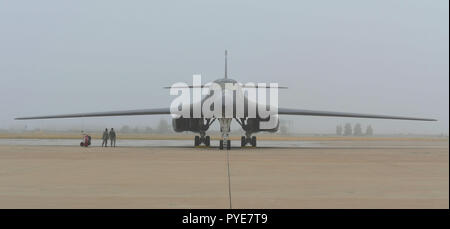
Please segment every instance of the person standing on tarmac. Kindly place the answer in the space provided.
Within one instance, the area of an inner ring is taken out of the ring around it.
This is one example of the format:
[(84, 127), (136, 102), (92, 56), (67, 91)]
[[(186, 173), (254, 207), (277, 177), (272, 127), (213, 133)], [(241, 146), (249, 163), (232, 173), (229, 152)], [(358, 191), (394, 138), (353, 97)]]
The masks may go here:
[(107, 143), (109, 136), (108, 131), (107, 127), (103, 133), (102, 140), (103, 138), (102, 147), (104, 146), (107, 147)]
[(112, 127), (109, 133), (109, 135), (111, 147), (115, 147), (116, 145), (116, 134), (113, 128)]

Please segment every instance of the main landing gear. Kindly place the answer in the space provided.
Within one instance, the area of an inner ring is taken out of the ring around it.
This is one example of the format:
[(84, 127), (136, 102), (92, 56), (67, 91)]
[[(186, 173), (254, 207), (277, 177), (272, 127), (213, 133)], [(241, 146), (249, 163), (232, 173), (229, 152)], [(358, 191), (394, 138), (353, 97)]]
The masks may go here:
[[(220, 125), (221, 137), (219, 145), (219, 149), (223, 150), (224, 149), (231, 149), (231, 140), (229, 139), (230, 127), (232, 118), (219, 118), (218, 120)], [(256, 140), (256, 136), (251, 136), (252, 133), (255, 133), (250, 129), (249, 129), (247, 124), (243, 121), (237, 119), (239, 124), (240, 124), (246, 132), (245, 136), (241, 136), (241, 147), (245, 147), (248, 144), (252, 146), (252, 147), (256, 147), (257, 142)], [(196, 147), (202, 144), (209, 147), (210, 145), (210, 136), (206, 136), (206, 131), (204, 130), (200, 132), (200, 136), (195, 136), (194, 143)]]
[[(208, 147), (210, 146), (210, 136), (195, 136), (194, 141), (194, 146), (199, 146), (203, 144)], [(245, 136), (241, 136), (241, 147), (245, 147), (248, 144), (252, 146), (252, 147), (256, 147), (256, 136), (247, 137)], [(229, 139), (222, 139), (220, 140), (219, 149), (223, 150), (224, 149), (231, 149), (231, 140)]]
[(237, 119), (236, 117), (236, 121), (241, 125), (242, 129), (246, 132), (245, 135), (246, 136), (241, 136), (241, 147), (245, 147), (248, 143), (249, 144), (253, 147), (256, 147), (256, 142), (257, 144), (256, 137), (257, 136), (252, 136), (250, 135), (254, 132), (251, 127), (248, 123), (246, 119)]
[(210, 136), (206, 136), (205, 133), (201, 133), (201, 135), (199, 136), (195, 136), (194, 141), (194, 146), (201, 146), (199, 145), (203, 144), (208, 147), (210, 146)]
[(249, 144), (253, 147), (256, 147), (256, 136), (241, 136), (241, 147), (245, 147), (248, 143)]

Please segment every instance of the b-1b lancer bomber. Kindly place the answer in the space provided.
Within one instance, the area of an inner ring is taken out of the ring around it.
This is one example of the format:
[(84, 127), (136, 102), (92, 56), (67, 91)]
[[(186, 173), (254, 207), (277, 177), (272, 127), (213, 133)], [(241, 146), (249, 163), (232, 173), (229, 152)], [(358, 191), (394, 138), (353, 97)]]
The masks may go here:
[[(231, 145), (229, 137), (231, 122), (234, 120), (241, 126), (245, 133), (241, 138), (241, 146), (251, 145), (255, 147), (257, 143), (255, 134), (262, 131), (275, 132), (279, 129), (279, 115), (296, 115), (364, 118), (409, 120), (426, 121), (436, 121), (435, 119), (397, 116), (341, 112), (312, 110), (289, 108), (278, 108), (278, 89), (286, 89), (275, 84), (266, 85), (262, 84), (241, 84), (228, 77), (227, 64), (227, 54), (225, 50), (225, 72), (224, 77), (203, 85), (197, 83), (195, 76), (193, 85), (178, 83), (168, 87), (172, 96), (182, 92), (172, 103), (170, 107), (160, 108), (114, 111), (104, 112), (82, 113), (56, 115), (21, 117), (15, 119), (18, 120), (68, 118), (114, 116), (157, 115), (172, 114), (172, 128), (177, 132), (191, 131), (198, 134), (193, 141), (195, 146), (203, 145), (210, 146), (210, 137), (206, 134), (211, 124), (217, 120), (220, 125), (221, 138), (219, 146), (220, 149), (230, 149)], [(268, 88), (270, 92), (270, 105), (265, 104), (267, 99), (265, 93)], [(194, 100), (190, 101), (192, 89)]]

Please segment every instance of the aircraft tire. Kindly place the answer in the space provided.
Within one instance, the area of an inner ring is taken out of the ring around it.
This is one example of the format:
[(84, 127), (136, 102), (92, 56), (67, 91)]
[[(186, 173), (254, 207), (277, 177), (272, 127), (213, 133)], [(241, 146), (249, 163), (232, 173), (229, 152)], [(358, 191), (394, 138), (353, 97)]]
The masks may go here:
[(254, 147), (256, 147), (257, 144), (255, 143), (257, 143), (256, 138), (256, 136), (252, 136), (251, 141), (251, 145)]
[(199, 136), (195, 136), (194, 141), (194, 146), (199, 146), (200, 142), (200, 140)]
[(209, 147), (210, 145), (210, 136), (206, 136), (205, 139), (205, 145)]

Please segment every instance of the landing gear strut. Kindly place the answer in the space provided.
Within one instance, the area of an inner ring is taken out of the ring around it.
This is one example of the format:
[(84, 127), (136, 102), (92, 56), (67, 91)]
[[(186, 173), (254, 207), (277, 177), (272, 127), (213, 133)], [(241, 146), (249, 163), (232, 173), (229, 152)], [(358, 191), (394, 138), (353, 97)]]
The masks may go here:
[(232, 119), (230, 118), (219, 118), (220, 129), (222, 134), (222, 140), (221, 138), (219, 147), (221, 150), (225, 148), (226, 147), (227, 149), (231, 149), (231, 142), (229, 139), (230, 126), (231, 124)]
[(241, 136), (241, 147), (245, 147), (248, 143), (249, 144), (253, 147), (256, 147), (256, 136), (251, 136), (253, 132), (249, 125), (248, 124), (247, 120), (243, 118), (241, 119), (237, 119), (236, 117), (236, 121), (241, 125), (242, 129), (246, 132), (245, 135), (246, 136)]

